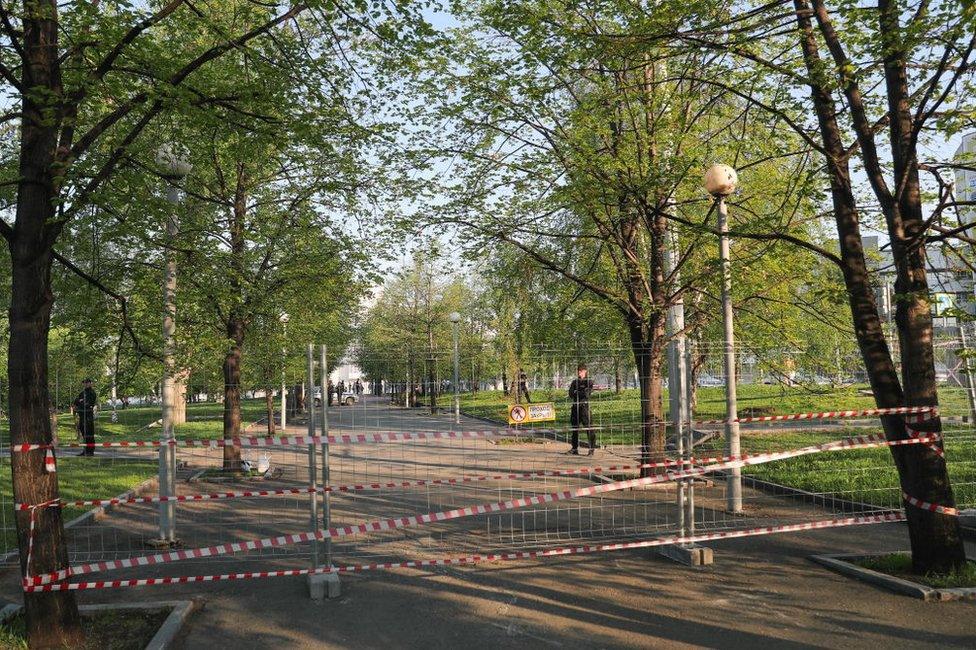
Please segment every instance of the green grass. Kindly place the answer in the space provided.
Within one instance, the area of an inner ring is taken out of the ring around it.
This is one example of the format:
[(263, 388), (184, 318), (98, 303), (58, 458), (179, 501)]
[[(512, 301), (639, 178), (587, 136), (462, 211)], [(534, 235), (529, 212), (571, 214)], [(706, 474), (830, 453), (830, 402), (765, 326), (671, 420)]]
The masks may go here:
[[(99, 459), (99, 453), (111, 453), (98, 448), (95, 458), (79, 458), (74, 456), (74, 450), (63, 449), (58, 456), (58, 478), (61, 497), (68, 501), (115, 497), (157, 474), (157, 461), (154, 455), (149, 455), (142, 459)], [(111, 422), (111, 409), (102, 411), (96, 421), (96, 440), (100, 442), (116, 440), (156, 440), (160, 434), (160, 426), (148, 426), (159, 419), (161, 413), (158, 405), (117, 410), (118, 422)], [(177, 439), (217, 439), (222, 437), (223, 405), (215, 403), (187, 404), (187, 422), (176, 427)], [(0, 491), (4, 496), (4, 510), (0, 512), (2, 531), (0, 535), (0, 548), (5, 551), (15, 547), (12, 501), (9, 497), (11, 484), (10, 465), (5, 459), (0, 459)], [(265, 413), (265, 400), (244, 400), (242, 404), (242, 420), (245, 425), (261, 418)], [(73, 418), (69, 412), (58, 417), (58, 435), (62, 443), (76, 441), (76, 431)], [(87, 509), (66, 507), (63, 514), (65, 522), (83, 513)], [(0, 433), (5, 444), (10, 438), (5, 426)]]
[[(62, 455), (58, 460), (58, 480), (61, 497), (67, 501), (107, 498), (111, 498), (123, 493), (156, 474), (158, 461), (152, 456), (146, 456), (143, 460), (113, 459), (99, 460), (98, 456), (82, 458)], [(14, 515), (12, 499), (4, 498), (2, 535), (0, 535), (0, 545), (4, 551), (14, 548), (16, 544), (14, 529)], [(9, 463), (1, 463), (0, 468), (0, 482), (7, 498), (10, 494), (11, 477)], [(63, 516), (66, 522), (84, 513), (88, 508), (64, 507)]]
[[(111, 422), (111, 409), (107, 408), (101, 411), (96, 421), (96, 437), (98, 441), (123, 440), (154, 440), (159, 438), (161, 425), (153, 424), (161, 418), (161, 409), (157, 405), (116, 410), (118, 422)], [(175, 427), (175, 434), (178, 439), (216, 439), (222, 437), (223, 425), (223, 404), (208, 402), (204, 403), (187, 404), (187, 421)], [(241, 408), (242, 425), (245, 426), (264, 417), (266, 413), (265, 400), (242, 400)], [(65, 442), (75, 441), (76, 437), (76, 429), (73, 416), (69, 413), (63, 413), (58, 416), (58, 429), (59, 439)]]
[[(116, 410), (117, 422), (111, 420), (112, 410), (106, 407), (98, 415), (95, 422), (96, 437), (97, 441), (126, 440), (154, 440), (160, 437), (160, 424), (155, 424), (161, 417), (160, 406), (142, 406)], [(187, 422), (176, 426), (175, 433), (178, 439), (216, 439), (222, 437), (223, 404), (208, 402), (187, 405)], [(265, 417), (266, 407), (263, 399), (242, 400), (241, 408), (242, 425), (246, 426)], [(76, 441), (77, 435), (74, 417), (69, 413), (59, 413), (58, 418), (58, 439), (65, 443)], [(9, 444), (9, 434), (5, 420), (0, 423), (0, 443)]]
[[(119, 610), (99, 612), (82, 616), (81, 622), (86, 641), (78, 647), (82, 650), (143, 650), (153, 637), (169, 614), (169, 610)], [(0, 627), (0, 650), (28, 648), (25, 623), (23, 615), (18, 615)]]
[[(819, 453), (747, 467), (742, 470), (746, 474), (767, 481), (811, 492), (832, 494), (841, 499), (888, 507), (900, 507), (901, 501), (898, 477), (888, 447), (852, 449)], [(945, 434), (945, 449), (956, 503), (965, 506), (976, 505), (976, 448), (968, 436), (959, 436), (960, 431), (949, 427)], [(748, 454), (793, 449), (865, 433), (857, 430), (844, 431), (834, 430), (821, 432), (809, 431), (754, 434), (742, 432), (742, 450)]]
[[(827, 452), (743, 468), (745, 474), (767, 481), (811, 492), (831, 494), (841, 499), (889, 507), (899, 507), (901, 502), (898, 478), (889, 449), (884, 447)], [(739, 412), (743, 415), (762, 415), (872, 408), (873, 398), (858, 393), (856, 387), (813, 391), (800, 387), (744, 385), (739, 387)], [(603, 444), (639, 444), (639, 404), (636, 390), (630, 389), (618, 395), (610, 391), (597, 392), (590, 404), (594, 425), (602, 427), (599, 438)], [(880, 433), (880, 423), (876, 430), (862, 428), (755, 432), (743, 428), (741, 446), (744, 453), (784, 451), (867, 433)], [(976, 447), (967, 436), (959, 435), (967, 429), (949, 426), (946, 430), (946, 451), (956, 502), (965, 506), (976, 505)], [(471, 413), (499, 420), (505, 420), (508, 400), (498, 390), (462, 395), (462, 408)], [(721, 418), (724, 414), (724, 387), (704, 387), (699, 389), (699, 401), (695, 419)], [(556, 403), (557, 422), (534, 425), (540, 427), (566, 427), (569, 423), (569, 403), (564, 391), (540, 391), (532, 393), (533, 401), (552, 401)], [(965, 396), (958, 391), (943, 391), (943, 413), (956, 414), (968, 413)], [(700, 456), (724, 455), (722, 439), (717, 439), (695, 453)]]
[[(838, 388), (824, 387), (795, 387), (749, 384), (738, 385), (738, 404), (740, 416), (765, 415), (873, 408), (875, 404), (871, 396), (858, 393), (866, 386), (854, 386)], [(591, 401), (591, 411), (594, 424), (604, 426), (635, 425), (640, 420), (640, 403), (637, 389), (625, 389), (618, 394), (611, 390), (596, 391)], [(507, 417), (507, 405), (513, 401), (500, 391), (481, 391), (461, 395), (461, 408), (472, 415), (505, 421)], [(699, 387), (695, 419), (716, 419), (725, 415), (725, 389), (721, 387)], [(543, 389), (530, 391), (534, 402), (555, 402), (557, 416), (555, 426), (569, 425), (570, 404), (566, 389)], [(962, 414), (969, 412), (963, 391), (946, 389), (939, 396), (945, 414)], [(663, 402), (667, 408), (667, 390)]]
[(955, 588), (976, 587), (976, 562), (968, 560), (962, 569), (946, 574), (931, 573), (922, 575), (912, 573), (912, 565), (911, 556), (906, 553), (894, 553), (851, 560), (851, 562), (868, 569), (895, 576), (904, 578), (936, 588)]

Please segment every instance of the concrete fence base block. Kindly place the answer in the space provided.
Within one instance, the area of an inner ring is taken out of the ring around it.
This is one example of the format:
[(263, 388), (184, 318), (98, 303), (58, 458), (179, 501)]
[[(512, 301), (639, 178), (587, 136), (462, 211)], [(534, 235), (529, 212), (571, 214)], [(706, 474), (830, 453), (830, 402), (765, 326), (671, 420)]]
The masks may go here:
[(318, 601), (337, 598), (341, 595), (341, 585), (339, 575), (335, 573), (308, 575), (308, 585), (310, 598), (314, 601)]
[(713, 553), (711, 548), (695, 545), (681, 546), (683, 545), (668, 545), (659, 548), (659, 554), (672, 560), (688, 566), (700, 566), (711, 565), (713, 562)]

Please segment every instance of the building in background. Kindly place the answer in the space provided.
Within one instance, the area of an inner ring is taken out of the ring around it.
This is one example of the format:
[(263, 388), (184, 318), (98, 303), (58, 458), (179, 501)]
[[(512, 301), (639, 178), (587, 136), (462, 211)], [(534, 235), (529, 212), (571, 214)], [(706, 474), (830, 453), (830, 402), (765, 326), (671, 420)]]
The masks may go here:
[[(976, 201), (976, 161), (976, 132), (962, 136), (962, 142), (954, 155), (957, 164), (967, 165), (974, 169), (955, 169), (955, 196), (957, 201)], [(976, 219), (976, 206), (961, 206), (957, 211), (961, 223), (973, 223)]]

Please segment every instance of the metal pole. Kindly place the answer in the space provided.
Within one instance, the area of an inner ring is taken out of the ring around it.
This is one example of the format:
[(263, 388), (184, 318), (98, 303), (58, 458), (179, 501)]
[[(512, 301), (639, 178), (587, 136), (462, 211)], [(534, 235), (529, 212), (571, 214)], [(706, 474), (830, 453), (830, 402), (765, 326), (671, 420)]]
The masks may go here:
[[(165, 254), (165, 268), (163, 288), (163, 319), (162, 324), (164, 364), (161, 391), (162, 410), (159, 461), (159, 492), (161, 496), (175, 496), (175, 446), (171, 443), (175, 439), (174, 424), (175, 381), (174, 375), (175, 365), (175, 324), (177, 277), (177, 265), (174, 252), (168, 248)], [(175, 542), (175, 502), (168, 501), (159, 504), (159, 537), (161, 541)], [(180, 200), (179, 187), (172, 181), (167, 190), (167, 199), (172, 207), (167, 218), (166, 229), (168, 241), (172, 244), (178, 233), (178, 218), (176, 208)]]
[[(683, 460), (690, 459), (692, 452), (691, 430), (686, 399), (686, 370), (683, 299), (679, 297), (669, 306), (666, 316), (666, 330), (670, 340), (668, 346), (669, 370), (669, 408), (676, 438), (677, 456)], [(693, 483), (688, 480), (680, 480), (678, 486), (677, 495), (679, 515), (679, 524), (682, 536), (690, 534), (689, 525), (693, 526), (693, 512), (688, 512), (689, 504), (693, 503)], [(666, 251), (666, 272), (678, 282), (676, 247), (672, 232)], [(681, 470), (687, 469), (688, 465), (682, 463)]]
[(970, 414), (973, 423), (976, 423), (976, 387), (968, 354), (968, 347), (967, 338), (965, 330), (965, 322), (957, 317), (961, 349), (963, 360), (963, 366), (966, 379), (967, 394), (970, 408)]
[(287, 422), (286, 409), (287, 405), (286, 396), (287, 393), (286, 384), (287, 344), (287, 319), (283, 323), (284, 343), (282, 350), (281, 391), (280, 399), (281, 403), (281, 412), (280, 423), (283, 436)]
[[(308, 464), (310, 493), (309, 498), (310, 518), (311, 530), (317, 530), (319, 522), (318, 496), (315, 490), (317, 486), (317, 470), (316, 447), (313, 443), (308, 445)], [(310, 437), (315, 435), (316, 424), (315, 415), (315, 382), (314, 349), (313, 344), (309, 343), (307, 347), (307, 373), (309, 392), (306, 398), (308, 406), (308, 433)], [(311, 549), (312, 557), (312, 569), (319, 568), (319, 543), (317, 539), (312, 541)], [(323, 400), (322, 409), (326, 409), (326, 404)], [(323, 392), (322, 400), (326, 397)]]
[(453, 343), (454, 365), (454, 419), (456, 424), (460, 424), (460, 400), (459, 393), (460, 389), (459, 382), (460, 373), (459, 360), (459, 322), (453, 322)]
[[(327, 402), (324, 402), (321, 411), (321, 441), (323, 502), (322, 515), (323, 529), (327, 530), (331, 527), (330, 494), (324, 490), (329, 484), (330, 477), (329, 472), (329, 449), (328, 436), (329, 428)], [(328, 380), (327, 347), (323, 343), (320, 348), (321, 383), (323, 394), (328, 390)], [(324, 566), (332, 567), (332, 551), (331, 538), (324, 539)]]
[[(740, 456), (740, 441), (737, 411), (736, 378), (734, 332), (733, 312), (731, 300), (731, 274), (730, 251), (728, 232), (728, 216), (726, 202), (724, 196), (718, 196), (719, 249), (722, 275), (722, 288), (721, 292), (725, 349), (724, 353), (726, 394), (726, 453), (731, 456)], [(738, 513), (742, 511), (742, 488), (740, 468), (732, 468), (728, 475), (726, 493), (726, 507), (729, 512)]]

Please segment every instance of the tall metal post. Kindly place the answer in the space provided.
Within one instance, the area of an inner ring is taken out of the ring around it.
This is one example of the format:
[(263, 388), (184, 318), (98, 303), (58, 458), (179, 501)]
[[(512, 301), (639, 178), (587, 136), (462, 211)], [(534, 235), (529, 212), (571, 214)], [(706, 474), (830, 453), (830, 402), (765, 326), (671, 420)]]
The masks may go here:
[[(727, 207), (725, 197), (721, 195), (717, 197), (718, 209), (719, 250), (722, 276), (722, 288), (721, 292), (724, 336), (724, 352), (726, 395), (726, 453), (731, 456), (740, 456), (740, 436), (737, 411), (736, 372), (733, 313), (731, 299), (731, 270)], [(741, 469), (737, 467), (729, 470), (726, 492), (726, 507), (729, 512), (738, 513), (742, 511), (742, 490)]]
[[(668, 345), (669, 375), (669, 409), (676, 439), (677, 457), (690, 462), (693, 446), (687, 405), (685, 344), (683, 299), (679, 297), (672, 302), (666, 314), (666, 330), (670, 340)], [(679, 524), (682, 536), (689, 535), (693, 529), (694, 512), (688, 510), (693, 502), (693, 483), (689, 480), (680, 480), (678, 484), (677, 496), (679, 515)], [(666, 272), (677, 281), (677, 254), (673, 234), (669, 232), (669, 244), (666, 250)], [(682, 463), (679, 469), (684, 470), (690, 467), (689, 463)]]
[(282, 365), (281, 374), (281, 389), (280, 393), (281, 411), (280, 424), (283, 435), (287, 422), (287, 414), (286, 416), (287, 402), (286, 369), (287, 361), (287, 326), (289, 318), (287, 313), (282, 312), (279, 317), (283, 327)]
[[(324, 530), (331, 529), (330, 493), (325, 491), (330, 482), (329, 469), (329, 450), (328, 435), (329, 429), (327, 401), (324, 401), (321, 411), (321, 431), (322, 479), (321, 483), (323, 490), (322, 525)], [(320, 379), (323, 396), (328, 389), (327, 346), (323, 344), (320, 347)], [(332, 549), (331, 538), (324, 539), (324, 566), (332, 567)]]
[[(315, 443), (309, 443), (308, 448), (308, 458), (309, 486), (311, 490), (309, 496), (310, 520), (310, 530), (318, 530), (319, 518), (318, 496), (316, 491), (317, 485), (317, 470), (316, 447)], [(316, 428), (315, 409), (315, 371), (314, 346), (310, 342), (307, 346), (307, 373), (309, 392), (306, 399), (308, 406), (308, 437), (314, 436)], [(311, 568), (315, 569), (319, 567), (319, 543), (317, 539), (312, 541), (311, 548), (312, 557)], [(322, 411), (326, 409), (325, 394), (323, 393)]]
[[(163, 290), (163, 319), (162, 323), (163, 345), (163, 375), (161, 389), (162, 408), (159, 459), (159, 495), (164, 496), (175, 496), (175, 459), (174, 404), (176, 395), (175, 376), (175, 323), (177, 276), (177, 265), (174, 252), (168, 248), (165, 254), (165, 268)], [(159, 544), (175, 543), (175, 501), (166, 501), (159, 504)], [(172, 179), (167, 190), (167, 199), (172, 207), (167, 217), (166, 229), (168, 241), (172, 244), (178, 235), (178, 222), (177, 207), (180, 201), (180, 194), (176, 179)]]
[(459, 328), (460, 314), (454, 312), (450, 315), (453, 326), (453, 357), (454, 373), (453, 377), (454, 407), (454, 418), (455, 424), (460, 424), (460, 401), (459, 394), (460, 388), (459, 384), (460, 380), (459, 351)]
[(974, 380), (973, 373), (968, 354), (968, 348), (967, 337), (965, 329), (965, 322), (957, 316), (960, 342), (963, 361), (963, 367), (966, 378), (967, 397), (969, 402), (970, 414), (973, 423), (976, 423), (976, 383)]

